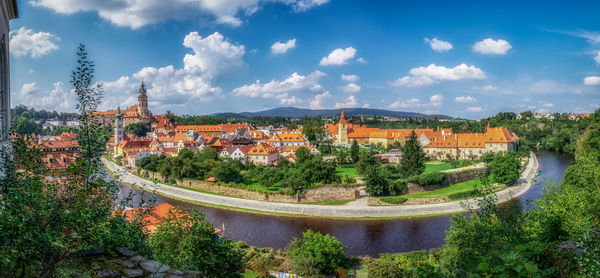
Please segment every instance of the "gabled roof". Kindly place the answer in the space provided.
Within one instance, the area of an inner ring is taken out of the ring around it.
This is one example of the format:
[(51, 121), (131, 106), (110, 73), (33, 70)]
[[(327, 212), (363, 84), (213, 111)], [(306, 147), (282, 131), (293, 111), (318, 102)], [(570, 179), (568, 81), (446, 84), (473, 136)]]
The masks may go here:
[(272, 154), (277, 153), (277, 149), (270, 145), (266, 143), (262, 143), (258, 144), (252, 148), (250, 150), (247, 154), (250, 155), (268, 155)]

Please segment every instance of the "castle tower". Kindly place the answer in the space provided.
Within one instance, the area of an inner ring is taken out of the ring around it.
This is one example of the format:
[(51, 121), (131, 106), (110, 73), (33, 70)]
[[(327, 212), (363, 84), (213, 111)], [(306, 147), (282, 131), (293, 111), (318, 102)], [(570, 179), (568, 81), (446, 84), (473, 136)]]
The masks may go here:
[(139, 90), (138, 101), (138, 106), (137, 111), (139, 115), (140, 116), (144, 117), (145, 116), (150, 116), (149, 110), (148, 107), (148, 98), (146, 92), (145, 86), (143, 82), (142, 80), (142, 82)]
[(338, 130), (337, 139), (338, 143), (349, 143), (348, 140), (348, 124), (345, 118), (344, 112), (342, 109), (340, 120), (338, 123)]
[(119, 106), (117, 112), (115, 116), (114, 133), (114, 138), (115, 149), (117, 148), (116, 147), (119, 143), (120, 142), (124, 140), (123, 125), (123, 120), (122, 115), (120, 110)]

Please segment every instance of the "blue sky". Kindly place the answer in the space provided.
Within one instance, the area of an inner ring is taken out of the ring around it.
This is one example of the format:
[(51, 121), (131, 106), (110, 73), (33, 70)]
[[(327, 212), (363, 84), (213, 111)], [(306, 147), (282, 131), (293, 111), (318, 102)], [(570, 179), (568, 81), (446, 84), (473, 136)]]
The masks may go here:
[(73, 111), (75, 100), (70, 90), (69, 77), (75, 61), (74, 53), (79, 42), (85, 43), (97, 67), (96, 81), (104, 83), (105, 95), (101, 108), (108, 109), (135, 104), (137, 89), (142, 78), (147, 85), (151, 110), (157, 114), (170, 109), (178, 114), (255, 111), (281, 106), (315, 108), (366, 107), (442, 114), (477, 119), (502, 111), (573, 112), (592, 112), (600, 105), (600, 22), (597, 18), (600, 4), (592, 1), (536, 1), (502, 1), (500, 5), (487, 1), (446, 1), (238, 0), (33, 0), (19, 2), (20, 18), (11, 21), (11, 67), (12, 105), (22, 104), (60, 111)]

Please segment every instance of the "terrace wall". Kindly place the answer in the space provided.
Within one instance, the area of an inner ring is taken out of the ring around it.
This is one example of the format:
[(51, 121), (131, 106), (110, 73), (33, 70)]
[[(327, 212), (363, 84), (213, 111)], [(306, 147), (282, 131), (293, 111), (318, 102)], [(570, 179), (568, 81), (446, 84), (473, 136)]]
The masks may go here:
[[(271, 193), (267, 194), (236, 187), (217, 184), (198, 180), (186, 179), (175, 180), (177, 185), (211, 193), (236, 197), (254, 200), (290, 203), (309, 202), (324, 202), (350, 200), (355, 198), (355, 190), (359, 190), (360, 186), (348, 187), (325, 185), (315, 188), (310, 189), (299, 196), (295, 195), (287, 195), (276, 193)], [(167, 182), (167, 179), (159, 173), (145, 170), (140, 168), (135, 168), (132, 172), (145, 178), (155, 179), (162, 182)]]

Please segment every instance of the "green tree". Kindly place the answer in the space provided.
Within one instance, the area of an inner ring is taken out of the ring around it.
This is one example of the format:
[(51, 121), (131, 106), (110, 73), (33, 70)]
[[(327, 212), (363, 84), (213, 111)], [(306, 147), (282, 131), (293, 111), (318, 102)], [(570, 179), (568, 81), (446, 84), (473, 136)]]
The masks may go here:
[(351, 261), (344, 254), (345, 247), (336, 238), (329, 235), (323, 235), (319, 233), (309, 230), (303, 233), (303, 237), (299, 239), (295, 238), (286, 248), (286, 252), (292, 263), (291, 272), (310, 277), (315, 277), (316, 274), (326, 274), (330, 275), (335, 273), (337, 269), (348, 267)]
[(521, 161), (517, 153), (512, 151), (506, 151), (508, 152), (499, 153), (494, 156), (494, 158), (490, 164), (490, 173), (494, 181), (501, 184), (507, 184), (511, 183), (515, 181), (519, 178), (520, 169), (521, 165)]
[(127, 133), (133, 134), (140, 137), (146, 136), (147, 132), (151, 131), (150, 125), (146, 123), (139, 122), (137, 123), (129, 124), (124, 128)]
[(204, 148), (194, 154), (194, 160), (201, 162), (207, 160), (219, 160), (219, 156), (217, 151), (215, 149), (211, 148)]
[(242, 174), (241, 176), (240, 171), (235, 164), (229, 161), (224, 161), (220, 163), (213, 169), (212, 174), (219, 181), (227, 183), (231, 182), (235, 182), (237, 183), (243, 180)]
[(79, 112), (80, 127), (78, 134), (78, 139), (82, 156), (85, 162), (91, 164), (98, 164), (100, 156), (104, 149), (104, 142), (101, 140), (102, 136), (100, 123), (96, 121), (92, 118), (92, 113), (95, 112), (101, 101), (103, 89), (101, 83), (93, 85), (92, 81), (94, 77), (95, 67), (94, 63), (89, 58), (84, 44), (80, 44), (77, 53), (77, 63), (76, 70), (72, 72), (71, 80), (78, 102), (75, 107)]
[(354, 164), (358, 163), (359, 159), (360, 159), (359, 154), (360, 156), (360, 148), (357, 142), (358, 141), (353, 141), (350, 151), (350, 156)]
[(401, 159), (401, 163), (400, 167), (402, 175), (406, 177), (420, 174), (424, 172), (425, 168), (424, 161), (425, 163), (425, 154), (422, 148), (414, 130), (413, 129), (409, 138), (406, 142), (403, 148), (403, 155)]
[(377, 167), (369, 168), (365, 177), (366, 190), (369, 194), (373, 196), (377, 196), (388, 195), (389, 186), (389, 182), (383, 174), (382, 168)]
[(296, 163), (301, 164), (308, 160), (310, 160), (312, 157), (309, 150), (305, 147), (302, 146), (298, 148), (295, 153), (296, 157)]
[(243, 271), (242, 254), (236, 250), (233, 242), (226, 239), (220, 239), (215, 232), (215, 228), (205, 219), (203, 214), (195, 210), (186, 211), (188, 215), (182, 215), (182, 211), (176, 210), (170, 212), (166, 220), (161, 223), (156, 231), (150, 239), (150, 245), (154, 251), (154, 256), (161, 262), (173, 267), (190, 270), (199, 271), (202, 277), (240, 277)]
[(360, 157), (357, 164), (355, 166), (359, 174), (363, 174), (363, 175), (367, 174), (370, 170), (370, 169), (375, 167), (379, 168), (379, 160), (377, 156), (376, 158), (374, 151), (370, 150), (366, 150), (362, 152), (360, 152)]

